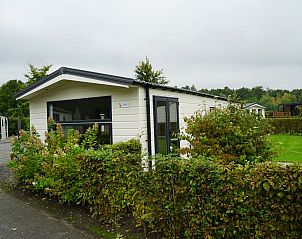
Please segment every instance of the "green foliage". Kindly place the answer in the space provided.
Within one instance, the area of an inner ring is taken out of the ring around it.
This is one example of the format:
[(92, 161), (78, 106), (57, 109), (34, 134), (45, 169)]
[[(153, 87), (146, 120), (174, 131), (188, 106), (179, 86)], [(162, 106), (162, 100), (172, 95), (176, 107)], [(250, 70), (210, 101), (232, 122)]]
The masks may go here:
[(136, 66), (134, 71), (135, 73), (135, 78), (138, 80), (146, 82), (159, 84), (164, 85), (168, 84), (169, 82), (163, 74), (163, 70), (156, 70), (158, 71), (153, 70), (153, 69), (152, 65), (147, 57), (146, 56), (146, 60), (141, 62)]
[(273, 118), (269, 121), (273, 128), (273, 133), (276, 134), (282, 134), (301, 135), (302, 133), (302, 118), (300, 117), (298, 118)]
[(32, 183), (35, 175), (41, 173), (41, 164), (44, 160), (44, 145), (38, 137), (35, 130), (32, 128), (32, 132), (28, 134), (25, 131), (21, 130), (19, 135), (19, 139), (16, 137), (13, 139), (11, 160), (8, 166), (12, 168), (15, 176), (22, 182), (27, 183)]
[(180, 150), (181, 153), (187, 153), (191, 155), (203, 155), (214, 158), (219, 158), (227, 162), (231, 162), (233, 161), (238, 163), (255, 162), (253, 161), (261, 162), (269, 159), (273, 156), (267, 136), (271, 129), (271, 128), (267, 121), (259, 116), (240, 109), (235, 106), (230, 106), (229, 108), (223, 109), (217, 109), (206, 114), (201, 111), (190, 117), (184, 119), (187, 124), (186, 134), (181, 137), (190, 143), (190, 147), (185, 148)]
[(44, 66), (39, 69), (30, 64), (29, 65), (30, 69), (29, 73), (24, 75), (27, 79), (27, 84), (19, 80), (11, 80), (0, 86), (0, 115), (8, 116), (9, 126), (9, 135), (14, 135), (18, 134), (19, 129), (21, 128), (25, 130), (30, 130), (29, 119), (29, 105), (27, 101), (23, 100), (16, 100), (13, 96), (28, 86), (40, 79), (46, 76), (51, 66), (52, 65)]
[(40, 68), (36, 67), (31, 64), (28, 64), (29, 68), (29, 72), (28, 74), (24, 74), (24, 76), (27, 80), (27, 84), (28, 86), (31, 85), (36, 82), (40, 79), (46, 77), (48, 72), (52, 66), (53, 65), (46, 65)]
[(26, 130), (29, 130), (29, 123), (27, 119), (29, 115), (29, 107), (27, 102), (22, 100), (15, 101), (14, 96), (14, 95), (20, 91), (25, 88), (26, 85), (21, 81), (15, 80), (11, 80), (1, 86), (0, 89), (0, 115), (3, 115), (8, 117), (9, 125), (9, 135), (15, 134), (15, 136), (18, 132), (18, 123), (20, 127), (20, 123), (22, 127), (22, 128)]
[(230, 89), (229, 87), (225, 87), (221, 89), (201, 89), (198, 91), (205, 93), (227, 97), (231, 96), (243, 102), (249, 103), (254, 102), (258, 103), (266, 107), (266, 110), (271, 111), (278, 111), (278, 104), (282, 104), (296, 102), (302, 102), (302, 89), (295, 89), (291, 91), (278, 89), (277, 90), (269, 89), (264, 89), (260, 85), (252, 88), (247, 88), (243, 87), (238, 89)]
[[(19, 140), (16, 138), (13, 144), (12, 160), (10, 161), (9, 165), (13, 170), (17, 179), (31, 188), (57, 197), (61, 201), (76, 204), (87, 203), (95, 215), (101, 214), (106, 218), (115, 221), (118, 215), (128, 211), (136, 191), (134, 185), (135, 179), (134, 175), (142, 170), (141, 165), (141, 146), (138, 140), (130, 140), (126, 142), (110, 145), (100, 146), (97, 150), (92, 149), (95, 145), (95, 139), (98, 129), (96, 125), (86, 131), (85, 135), (81, 136), (78, 131), (70, 130), (65, 138), (61, 124), (57, 124), (56, 129), (46, 134), (46, 141), (44, 145), (35, 133), (27, 133), (22, 130)], [(79, 143), (82, 137), (82, 144)]]
[(171, 156), (157, 157), (156, 170), (143, 174), (140, 180), (139, 192), (133, 213), (140, 225), (144, 224), (156, 231), (164, 238), (277, 238), (299, 238), (302, 232), (300, 225), (302, 221), (301, 211), (302, 189), (302, 167), (298, 164), (285, 166), (269, 162), (243, 165), (234, 164), (223, 166), (200, 156), (188, 159), (176, 158)]
[(10, 164), (18, 180), (32, 189), (55, 196), (63, 202), (82, 204), (86, 204), (95, 215), (116, 222), (124, 215), (131, 215), (138, 226), (142, 226), (158, 233), (159, 238), (272, 238), (299, 238), (302, 233), (302, 164), (295, 164), (287, 165), (268, 162), (239, 164), (234, 163), (226, 164), (220, 164), (206, 157), (195, 154), (190, 158), (185, 159), (175, 155), (161, 156), (156, 157), (156, 168), (148, 172), (143, 171), (141, 165), (141, 145), (136, 139), (112, 145), (107, 145), (98, 149), (83, 147), (78, 144), (80, 137), (76, 131), (70, 131), (67, 137), (63, 137), (61, 130), (59, 126), (55, 131), (48, 133), (45, 146), (40, 141), (35, 133), (28, 134), (22, 131), (19, 139), (14, 140), (13, 147), (12, 160)]
[(98, 129), (98, 125), (99, 124), (95, 123), (92, 128), (90, 127), (87, 129), (83, 136), (82, 144), (81, 142), (82, 147), (86, 148), (92, 148), (97, 146), (97, 139)]

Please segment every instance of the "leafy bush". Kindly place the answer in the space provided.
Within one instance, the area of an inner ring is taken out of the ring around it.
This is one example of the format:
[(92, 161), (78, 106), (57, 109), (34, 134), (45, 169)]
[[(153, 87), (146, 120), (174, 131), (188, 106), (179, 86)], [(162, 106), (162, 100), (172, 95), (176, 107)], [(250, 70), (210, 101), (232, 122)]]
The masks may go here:
[(34, 180), (35, 175), (40, 173), (42, 169), (41, 165), (44, 160), (44, 145), (38, 137), (35, 130), (33, 128), (30, 134), (27, 133), (23, 130), (20, 131), (19, 138), (15, 137), (13, 140), (11, 157), (12, 161), (10, 161), (9, 165), (13, 170), (15, 177), (22, 182), (26, 183), (30, 183)]
[(270, 121), (271, 126), (272, 125), (274, 134), (282, 134), (301, 135), (302, 133), (302, 118), (271, 118)]
[(270, 147), (270, 144), (267, 138), (267, 134), (271, 132), (271, 128), (269, 124), (266, 120), (259, 116), (233, 106), (225, 109), (217, 109), (204, 115), (201, 111), (190, 117), (185, 119), (186, 124), (187, 122), (186, 134), (182, 136), (182, 139), (187, 140), (191, 146), (180, 150), (181, 153), (187, 153), (191, 155), (203, 155), (211, 157), (219, 157), (228, 162), (234, 161), (240, 163), (252, 162), (254, 161), (261, 162), (270, 159), (273, 154)]
[[(135, 190), (133, 185), (135, 172), (141, 172), (141, 146), (138, 140), (133, 139), (126, 142), (119, 143), (112, 145), (104, 145), (95, 150), (96, 138), (98, 127), (95, 125), (87, 130), (85, 134), (81, 136), (78, 132), (70, 129), (66, 137), (60, 124), (58, 124), (55, 130), (46, 133), (46, 141), (44, 145), (33, 130), (32, 133), (21, 132), (19, 139), (16, 138), (13, 144), (13, 153), (9, 165), (13, 170), (17, 179), (34, 190), (38, 190), (56, 197), (61, 201), (75, 204), (86, 203), (95, 214), (101, 214), (107, 218), (114, 219), (119, 213), (128, 211)], [(80, 137), (82, 141), (80, 144)]]
[(302, 165), (282, 165), (269, 162), (243, 165), (233, 164), (224, 166), (203, 158), (194, 157), (186, 160), (167, 156), (157, 158), (156, 170), (142, 175), (141, 183), (138, 191), (140, 195), (137, 195), (133, 214), (140, 224), (146, 224), (165, 238), (299, 238), (302, 232), (301, 224), (302, 220)]
[[(87, 142), (95, 142), (87, 139), (85, 144), (79, 144), (80, 137), (76, 131), (70, 131), (66, 138), (59, 126), (56, 130), (47, 134), (47, 143), (43, 144), (34, 132), (29, 134), (22, 131), (19, 139), (14, 141), (12, 159), (10, 165), (19, 181), (31, 188), (56, 197), (63, 202), (82, 204), (86, 204), (95, 215), (116, 222), (124, 215), (130, 213), (138, 226), (143, 225), (158, 233), (160, 238), (284, 238), (300, 238), (302, 233), (302, 166), (298, 164), (285, 165), (270, 162), (238, 164), (236, 163), (220, 164), (207, 157), (195, 154), (190, 158), (185, 159), (175, 155), (161, 156), (156, 156), (156, 169), (148, 172), (143, 172), (141, 165), (141, 144), (136, 140), (105, 146), (95, 149), (87, 146)], [(85, 138), (93, 140), (93, 133)]]

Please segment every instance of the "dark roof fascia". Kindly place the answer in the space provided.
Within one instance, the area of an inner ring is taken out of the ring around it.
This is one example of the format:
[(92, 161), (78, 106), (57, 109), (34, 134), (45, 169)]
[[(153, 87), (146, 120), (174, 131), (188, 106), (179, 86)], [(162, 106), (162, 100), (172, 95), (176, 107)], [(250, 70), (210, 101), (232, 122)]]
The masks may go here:
[(103, 80), (108, 82), (121, 84), (126, 85), (138, 85), (155, 89), (159, 89), (177, 92), (194, 95), (226, 101), (230, 101), (227, 98), (199, 92), (190, 90), (173, 87), (152, 83), (146, 82), (141, 81), (130, 78), (112, 75), (95, 72), (82, 70), (71, 68), (66, 67), (62, 67), (47, 76), (41, 79), (32, 85), (28, 87), (14, 95), (15, 98), (18, 98), (34, 89), (56, 77), (63, 74), (67, 74), (77, 76), (84, 77), (92, 79)]
[(116, 83), (126, 85), (132, 85), (134, 80), (130, 78), (123, 77), (100, 73), (82, 70), (65, 67), (62, 67), (47, 76), (41, 79), (32, 85), (31, 85), (23, 90), (14, 95), (15, 99), (25, 94), (43, 84), (60, 75), (65, 74), (89, 78), (91, 79), (102, 80), (113, 83)]
[(58, 69), (47, 76), (43, 78), (31, 85), (17, 93), (12, 97), (17, 98), (18, 98), (23, 95), (35, 88), (54, 78), (62, 74), (60, 71), (60, 69)]
[(217, 99), (225, 101), (230, 101), (230, 100), (224, 97), (218, 96), (213, 95), (190, 90), (174, 87), (163, 85), (152, 83), (145, 82), (137, 80), (134, 80), (133, 84), (135, 85), (139, 85), (155, 89), (159, 89), (171, 91), (188, 94), (193, 95), (195, 95), (203, 97)]

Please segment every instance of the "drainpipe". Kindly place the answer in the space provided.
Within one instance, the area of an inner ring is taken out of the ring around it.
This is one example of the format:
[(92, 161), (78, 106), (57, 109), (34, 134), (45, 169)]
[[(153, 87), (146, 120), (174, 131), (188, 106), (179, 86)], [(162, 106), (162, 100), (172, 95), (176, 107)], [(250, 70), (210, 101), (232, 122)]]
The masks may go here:
[(147, 125), (147, 143), (148, 147), (149, 165), (149, 170), (153, 169), (152, 168), (152, 161), (151, 157), (152, 153), (151, 136), (151, 127), (150, 104), (150, 96), (149, 89), (148, 85), (145, 85), (146, 101)]

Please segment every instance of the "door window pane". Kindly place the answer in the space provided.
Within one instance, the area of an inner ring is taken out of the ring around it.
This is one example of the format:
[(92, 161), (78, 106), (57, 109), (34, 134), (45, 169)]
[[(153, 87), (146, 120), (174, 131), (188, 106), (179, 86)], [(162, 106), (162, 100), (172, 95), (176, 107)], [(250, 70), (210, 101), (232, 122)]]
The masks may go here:
[(173, 101), (169, 101), (169, 122), (170, 128), (169, 128), (170, 146), (170, 152), (175, 152), (175, 151), (178, 147), (178, 140), (177, 136), (178, 130), (178, 111), (177, 102)]
[(168, 153), (167, 152), (167, 141), (166, 134), (167, 130), (166, 117), (167, 119), (166, 110), (166, 101), (157, 101), (156, 105), (157, 115), (157, 153), (164, 154)]

